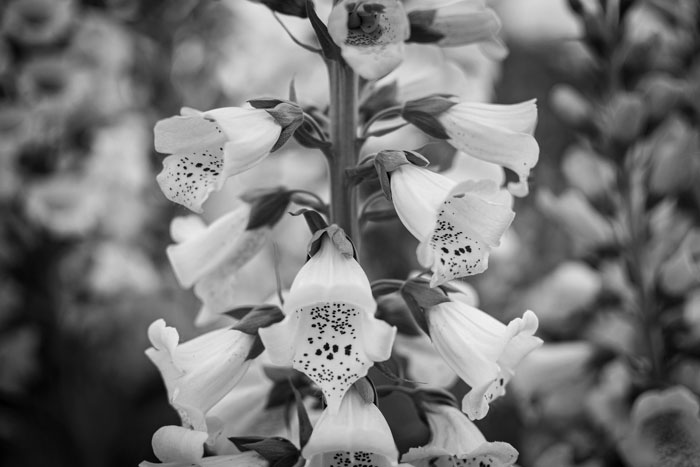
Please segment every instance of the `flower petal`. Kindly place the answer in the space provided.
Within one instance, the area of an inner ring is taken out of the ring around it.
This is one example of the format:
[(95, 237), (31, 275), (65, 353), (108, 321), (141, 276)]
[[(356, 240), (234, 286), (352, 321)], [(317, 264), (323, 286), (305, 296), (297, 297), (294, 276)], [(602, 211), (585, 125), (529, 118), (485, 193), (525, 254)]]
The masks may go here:
[[(348, 389), (336, 413), (330, 407), (323, 412), (314, 427), (311, 437), (302, 451), (302, 455), (308, 459), (319, 454), (332, 454), (334, 465), (359, 465), (339, 463), (342, 458), (360, 463), (360, 465), (376, 465), (370, 462), (373, 458), (372, 454), (389, 459), (393, 461), (397, 459), (398, 453), (388, 424), (379, 409), (371, 402), (366, 401), (355, 387)], [(332, 464), (325, 463), (321, 465), (327, 466)]]
[(267, 242), (270, 235), (270, 228), (261, 228), (244, 232), (238, 240), (236, 249), (220, 264), (212, 271), (206, 274), (198, 280), (194, 287), (195, 295), (199, 298), (210, 313), (219, 314), (229, 310), (237, 304), (236, 297), (236, 274), (238, 270), (260, 252)]
[(319, 302), (302, 307), (287, 315), (282, 322), (260, 330), (260, 334), (273, 363), (280, 365), (289, 364), (290, 358), (294, 368), (304, 373), (322, 389), (329, 408), (333, 413), (338, 411), (343, 396), (352, 384), (365, 375), (374, 362), (388, 359), (396, 330), (383, 321), (378, 320), (366, 311), (351, 303), (337, 302)]
[(204, 118), (200, 115), (191, 115), (189, 116), (176, 116), (161, 120), (156, 123), (154, 130), (154, 144), (157, 152), (171, 154), (198, 153), (200, 148), (213, 147), (221, 147), (226, 140), (222, 130), (216, 122)]
[[(160, 370), (166, 386), (171, 404), (177, 409), (185, 425), (201, 431), (206, 431), (205, 413), (223, 398), (245, 373), (249, 363), (246, 359), (255, 337), (234, 330), (224, 329), (212, 331), (172, 348), (172, 339), (176, 334), (163, 327), (164, 323), (160, 320), (153, 323), (149, 329), (149, 337), (154, 336), (153, 347), (146, 350), (146, 354)], [(161, 346), (164, 341), (167, 345)]]
[(208, 438), (208, 433), (204, 432), (191, 430), (180, 426), (165, 426), (158, 429), (154, 434), (152, 438), (152, 446), (154, 454), (163, 462), (175, 462), (177, 461), (194, 463), (203, 458), (204, 452), (204, 444)]
[(170, 201), (180, 204), (195, 212), (202, 212), (202, 205), (207, 200), (210, 193), (219, 189), (223, 185), (224, 179), (221, 174), (223, 163), (223, 146), (209, 146), (187, 155), (173, 155), (166, 157), (163, 161), (163, 168), (156, 178), (163, 193)]
[(515, 215), (509, 207), (488, 201), (489, 186), (496, 190), (496, 186), (489, 183), (477, 183), (467, 182), (456, 187), (444, 202), (438, 213), (436, 226), (430, 237), (422, 241), (417, 250), (418, 259), (421, 265), (432, 268), (431, 288), (453, 279), (480, 273), (487, 269), (490, 250), (499, 244), (500, 238), (509, 226)]
[[(369, 80), (381, 78), (396, 68), (402, 62), (404, 51), (404, 41), (411, 35), (407, 16), (400, 1), (396, 0), (386, 0), (356, 1), (342, 0), (334, 5), (328, 20), (328, 31), (335, 43), (340, 47), (343, 57), (357, 74)], [(350, 29), (351, 17), (358, 23)]]
[(537, 163), (539, 156), (539, 146), (531, 134), (536, 120), (536, 108), (533, 100), (514, 105), (474, 104), (464, 103), (455, 105), (438, 116), (450, 138), (449, 142), (458, 149), (474, 157), (506, 167), (519, 175), (520, 182), (509, 185), (509, 189), (515, 196), (523, 196), (527, 194), (527, 179), (532, 168)]
[(167, 248), (166, 252), (178, 280), (183, 287), (190, 287), (197, 281), (217, 268), (224, 262), (237, 261), (236, 258), (241, 257), (249, 259), (245, 251), (249, 244), (241, 239), (250, 240), (249, 235), (245, 235), (245, 230), (250, 210), (249, 205), (245, 204), (226, 214), (208, 226), (206, 230), (176, 245), (172, 245)]

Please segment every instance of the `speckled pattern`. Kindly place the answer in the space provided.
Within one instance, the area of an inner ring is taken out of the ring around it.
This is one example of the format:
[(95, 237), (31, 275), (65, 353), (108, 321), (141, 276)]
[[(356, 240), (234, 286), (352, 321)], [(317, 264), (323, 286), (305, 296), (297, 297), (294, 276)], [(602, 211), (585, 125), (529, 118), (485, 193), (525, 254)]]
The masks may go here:
[[(201, 211), (201, 205), (210, 193), (218, 188), (219, 180), (223, 164), (223, 142), (216, 145), (201, 148), (195, 152), (184, 155), (178, 154), (166, 157), (163, 161), (163, 169), (157, 178), (163, 192), (168, 199), (195, 211)], [(217, 131), (221, 131), (217, 125)]]
[(411, 461), (411, 465), (415, 467), (503, 467), (512, 465), (512, 463), (504, 463), (490, 455), (482, 455), (469, 457), (467, 456), (462, 457), (454, 455), (445, 455), (441, 456), (427, 458), (416, 461)]
[(344, 452), (338, 452), (324, 455), (322, 466), (325, 467), (388, 467), (393, 464), (386, 457), (377, 454), (359, 451), (357, 452), (352, 452), (346, 451)]
[[(376, 11), (372, 13), (376, 24), (376, 29), (370, 32), (363, 31), (360, 27), (349, 29), (345, 41), (345, 45), (362, 47), (365, 46), (375, 46), (399, 42), (403, 41), (403, 38), (399, 38), (396, 28), (394, 25), (394, 19), (389, 15), (395, 10), (387, 11), (385, 7), (383, 12)], [(366, 10), (369, 5), (371, 10), (371, 6), (380, 7), (384, 5), (372, 2), (366, 2), (356, 7), (359, 10)], [(348, 4), (348, 8), (356, 6), (353, 4)], [(349, 10), (348, 14), (352, 14)]]
[(447, 199), (438, 213), (436, 227), (430, 240), (430, 244), (435, 256), (434, 265), (434, 271), (438, 278), (438, 283), (443, 283), (452, 279), (480, 273), (486, 269), (487, 263), (488, 246), (482, 242), (472, 237), (457, 226), (455, 220), (458, 214), (452, 205), (456, 201)]
[(297, 313), (297, 317), (309, 315), (305, 326), (300, 325), (301, 333), (298, 337), (298, 342), (293, 362), (293, 367), (304, 373), (321, 387), (329, 405), (339, 404), (346, 391), (353, 383), (366, 374), (372, 362), (365, 353), (360, 342), (359, 320), (361, 311), (351, 304), (335, 302), (327, 303), (323, 302), (300, 308)]

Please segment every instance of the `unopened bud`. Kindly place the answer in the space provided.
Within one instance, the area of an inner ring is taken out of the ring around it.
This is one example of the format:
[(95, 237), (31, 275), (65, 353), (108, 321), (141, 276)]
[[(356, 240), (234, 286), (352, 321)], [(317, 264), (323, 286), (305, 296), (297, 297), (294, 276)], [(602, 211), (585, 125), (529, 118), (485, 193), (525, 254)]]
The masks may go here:
[(569, 125), (575, 128), (579, 128), (584, 126), (590, 122), (591, 113), (591, 104), (578, 91), (569, 85), (560, 84), (553, 87), (550, 96), (550, 105), (559, 117)]
[(631, 93), (625, 93), (615, 96), (608, 107), (604, 112), (602, 122), (604, 126), (600, 129), (606, 132), (616, 141), (625, 144), (629, 144), (635, 141), (641, 133), (647, 118), (644, 103), (639, 95)]
[(683, 241), (677, 252), (661, 267), (660, 276), (660, 284), (664, 291), (673, 295), (682, 295), (692, 288), (700, 284), (700, 229), (695, 229), (689, 233)]

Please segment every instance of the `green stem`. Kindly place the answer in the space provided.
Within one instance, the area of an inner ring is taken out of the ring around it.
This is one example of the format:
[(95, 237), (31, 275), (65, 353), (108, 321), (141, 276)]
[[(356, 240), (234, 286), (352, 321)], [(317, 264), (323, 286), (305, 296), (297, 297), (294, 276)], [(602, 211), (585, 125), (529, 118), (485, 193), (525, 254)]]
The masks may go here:
[(344, 229), (358, 247), (360, 239), (357, 215), (357, 197), (355, 191), (347, 181), (345, 170), (356, 165), (358, 156), (357, 143), (358, 113), (358, 78), (351, 68), (341, 61), (329, 61), (328, 65), (330, 85), (330, 134), (333, 151), (333, 155), (329, 160), (331, 197), (330, 202), (330, 220)]

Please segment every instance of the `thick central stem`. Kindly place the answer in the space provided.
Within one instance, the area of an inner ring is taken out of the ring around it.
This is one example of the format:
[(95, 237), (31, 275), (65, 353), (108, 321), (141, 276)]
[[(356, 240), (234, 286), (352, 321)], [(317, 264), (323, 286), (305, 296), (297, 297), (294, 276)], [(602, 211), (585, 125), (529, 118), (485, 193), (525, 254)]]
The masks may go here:
[(330, 133), (333, 157), (329, 158), (330, 172), (330, 218), (331, 222), (340, 225), (358, 246), (359, 242), (359, 225), (357, 219), (357, 197), (354, 189), (348, 185), (345, 169), (356, 165), (357, 161), (358, 93), (358, 81), (357, 76), (350, 67), (342, 61), (332, 61), (328, 64), (330, 85), (330, 118), (331, 124)]

